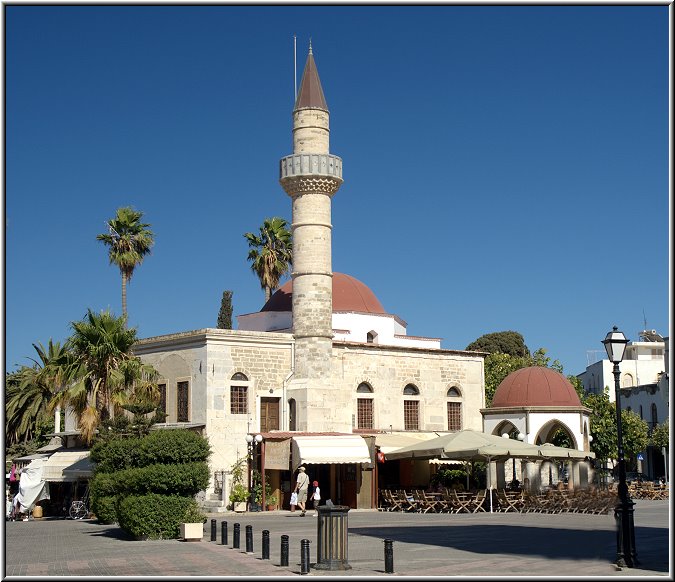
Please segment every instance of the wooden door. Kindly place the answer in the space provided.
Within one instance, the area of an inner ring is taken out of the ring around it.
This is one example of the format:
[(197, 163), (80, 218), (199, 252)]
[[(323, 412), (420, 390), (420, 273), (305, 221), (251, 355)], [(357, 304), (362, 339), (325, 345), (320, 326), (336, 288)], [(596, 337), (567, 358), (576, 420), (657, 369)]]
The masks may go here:
[(263, 397), (261, 400), (261, 432), (269, 432), (272, 430), (278, 430), (280, 427), (280, 419), (279, 412), (280, 398), (271, 398)]

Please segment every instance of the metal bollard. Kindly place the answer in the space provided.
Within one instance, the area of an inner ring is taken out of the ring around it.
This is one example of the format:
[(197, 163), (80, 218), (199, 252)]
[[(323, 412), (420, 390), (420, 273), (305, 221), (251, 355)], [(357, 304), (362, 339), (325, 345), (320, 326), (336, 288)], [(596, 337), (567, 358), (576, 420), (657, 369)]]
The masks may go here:
[(309, 573), (310, 565), (310, 550), (309, 546), (310, 542), (308, 539), (301, 539), (301, 574), (305, 574)]
[(228, 543), (228, 530), (227, 521), (223, 521), (221, 524), (221, 541), (222, 545), (227, 545)]
[(289, 566), (289, 536), (284, 534), (285, 535), (281, 535), (281, 551), (280, 553), (281, 557), (280, 562), (280, 566)]
[(246, 525), (246, 553), (253, 553), (253, 536), (252, 525)]
[(234, 526), (233, 537), (233, 549), (239, 549), (240, 547), (240, 524), (235, 522)]
[(270, 534), (269, 530), (262, 530), (262, 559), (270, 559), (270, 543), (269, 534)]
[(385, 569), (385, 573), (394, 573), (393, 550), (393, 540), (389, 539), (384, 539), (384, 553)]
[(217, 529), (216, 524), (217, 519), (211, 519), (211, 541), (216, 541), (216, 537), (217, 537), (216, 533)]

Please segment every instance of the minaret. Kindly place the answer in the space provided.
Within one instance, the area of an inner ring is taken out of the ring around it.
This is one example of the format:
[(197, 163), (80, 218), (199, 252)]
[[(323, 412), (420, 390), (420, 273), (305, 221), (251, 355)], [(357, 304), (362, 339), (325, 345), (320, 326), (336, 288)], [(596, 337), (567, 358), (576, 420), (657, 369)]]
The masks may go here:
[(312, 52), (311, 43), (293, 113), (293, 154), (280, 160), (280, 183), (292, 200), (293, 265), (292, 279), (293, 283), (292, 305), (293, 331), (295, 339), (295, 379), (328, 379), (331, 373), (332, 331), (331, 198), (342, 184), (342, 159), (329, 153), (329, 114)]

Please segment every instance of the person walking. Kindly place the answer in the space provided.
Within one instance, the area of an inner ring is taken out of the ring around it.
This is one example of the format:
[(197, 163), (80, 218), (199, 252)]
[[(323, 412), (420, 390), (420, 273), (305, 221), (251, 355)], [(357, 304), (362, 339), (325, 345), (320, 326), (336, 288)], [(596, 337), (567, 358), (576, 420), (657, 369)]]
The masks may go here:
[(296, 480), (295, 491), (298, 496), (297, 504), (301, 509), (301, 516), (304, 517), (306, 513), (306, 505), (309, 482), (309, 478), (306, 473), (306, 469), (303, 465), (298, 468), (298, 474)]
[(313, 492), (312, 497), (314, 512), (313, 516), (318, 517), (318, 508), (321, 499), (321, 495), (318, 481), (314, 480), (312, 484), (313, 488)]

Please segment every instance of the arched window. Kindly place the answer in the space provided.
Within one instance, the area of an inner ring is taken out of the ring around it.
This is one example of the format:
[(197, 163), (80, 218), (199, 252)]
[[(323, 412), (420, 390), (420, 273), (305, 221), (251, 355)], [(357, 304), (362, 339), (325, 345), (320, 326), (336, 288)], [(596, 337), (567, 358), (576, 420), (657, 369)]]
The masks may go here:
[[(374, 428), (373, 411), (373, 397), (361, 397), (357, 399), (357, 428), (362, 429), (370, 429)], [(361, 382), (357, 388), (357, 394), (372, 395), (373, 391), (372, 387), (367, 382)]]
[[(404, 411), (404, 430), (419, 430), (419, 401), (417, 400), (404, 399), (403, 403)], [(404, 387), (403, 394), (406, 396), (419, 396), (419, 390), (414, 384), (409, 384)]]
[(419, 395), (419, 390), (416, 386), (412, 384), (407, 384), (409, 385), (406, 385), (403, 391), (404, 396), (405, 395)]
[(627, 388), (627, 387), (631, 387), (634, 385), (633, 380), (633, 378), (631, 374), (627, 373), (623, 375), (622, 383), (622, 387)]
[(248, 414), (248, 379), (246, 375), (238, 372), (233, 375), (231, 379), (230, 394), (230, 408), (231, 414)]
[(451, 399), (447, 403), (447, 413), (448, 431), (457, 431), (462, 430), (462, 409), (461, 394), (458, 388), (453, 386), (447, 390), (447, 397)]
[(658, 414), (657, 407), (655, 403), (651, 403), (651, 418), (652, 428), (656, 427), (658, 423)]

